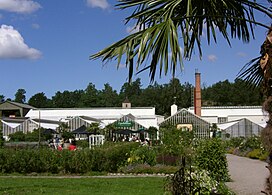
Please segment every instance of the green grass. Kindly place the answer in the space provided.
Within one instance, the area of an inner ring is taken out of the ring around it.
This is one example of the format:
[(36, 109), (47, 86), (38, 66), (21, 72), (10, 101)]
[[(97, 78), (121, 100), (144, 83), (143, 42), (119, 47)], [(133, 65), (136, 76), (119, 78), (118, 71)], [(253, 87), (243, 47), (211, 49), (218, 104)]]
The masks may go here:
[(61, 195), (88, 194), (108, 194), (112, 195), (116, 194), (128, 194), (141, 195), (150, 194), (164, 194), (163, 188), (164, 184), (164, 178), (154, 177), (147, 177), (125, 178), (25, 178), (21, 177), (15, 178), (8, 177), (0, 178), (0, 195), (12, 195), (14, 194), (19, 195), (32, 194), (30, 195), (47, 194)]

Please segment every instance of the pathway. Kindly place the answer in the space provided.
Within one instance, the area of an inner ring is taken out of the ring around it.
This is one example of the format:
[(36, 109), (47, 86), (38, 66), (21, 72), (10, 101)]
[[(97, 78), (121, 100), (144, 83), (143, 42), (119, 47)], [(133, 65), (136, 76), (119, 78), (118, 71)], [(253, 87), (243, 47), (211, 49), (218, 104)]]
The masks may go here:
[(232, 182), (228, 182), (227, 185), (238, 195), (253, 195), (264, 194), (260, 191), (264, 190), (265, 182), (266, 177), (269, 175), (269, 170), (264, 167), (268, 164), (266, 163), (258, 160), (248, 159), (250, 158), (241, 157), (229, 154), (227, 154), (228, 166), (230, 177), (231, 175)]

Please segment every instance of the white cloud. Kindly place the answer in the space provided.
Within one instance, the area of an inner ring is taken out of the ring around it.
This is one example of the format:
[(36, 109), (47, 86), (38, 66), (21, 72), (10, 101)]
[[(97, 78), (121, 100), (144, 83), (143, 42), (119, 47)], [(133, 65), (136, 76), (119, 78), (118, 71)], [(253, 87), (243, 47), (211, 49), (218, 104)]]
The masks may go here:
[(37, 59), (41, 57), (41, 53), (39, 50), (32, 48), (25, 44), (24, 40), (20, 33), (11, 26), (4, 25), (0, 25), (0, 59)]
[(0, 0), (0, 10), (3, 10), (11, 12), (22, 13), (31, 13), (37, 11), (41, 6), (40, 4), (32, 0)]
[(240, 57), (246, 57), (247, 55), (247, 54), (243, 52), (239, 52), (236, 54)]
[(95, 8), (94, 7), (102, 8), (100, 9), (106, 9), (110, 8), (110, 4), (106, 1), (108, 0), (87, 0), (87, 6)]
[(36, 23), (33, 23), (32, 26), (33, 29), (39, 29), (40, 27), (40, 25)]
[(214, 55), (212, 54), (208, 56), (208, 60), (212, 62), (215, 62), (217, 59), (218, 58)]

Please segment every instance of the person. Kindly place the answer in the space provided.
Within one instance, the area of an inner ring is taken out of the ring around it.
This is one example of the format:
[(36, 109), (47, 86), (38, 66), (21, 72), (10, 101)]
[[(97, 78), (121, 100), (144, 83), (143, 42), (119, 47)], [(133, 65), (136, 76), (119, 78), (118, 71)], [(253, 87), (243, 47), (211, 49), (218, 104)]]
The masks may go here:
[(57, 150), (60, 151), (64, 150), (63, 149), (61, 145), (62, 144), (58, 144)]
[(59, 143), (59, 139), (57, 135), (54, 140), (54, 143), (55, 149), (58, 149)]
[(68, 150), (72, 151), (76, 150), (76, 145), (74, 140), (73, 140), (68, 148)]

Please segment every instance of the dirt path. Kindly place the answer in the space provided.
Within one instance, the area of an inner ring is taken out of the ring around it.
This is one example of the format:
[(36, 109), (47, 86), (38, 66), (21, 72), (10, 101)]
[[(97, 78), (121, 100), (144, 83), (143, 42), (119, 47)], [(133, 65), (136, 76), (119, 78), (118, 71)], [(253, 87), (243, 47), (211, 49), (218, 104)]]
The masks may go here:
[(237, 195), (255, 195), (262, 194), (261, 191), (264, 190), (264, 186), (266, 177), (268, 176), (269, 172), (265, 167), (267, 163), (257, 160), (249, 159), (250, 158), (241, 157), (229, 154), (227, 156), (229, 171), (230, 177), (231, 175), (232, 182), (228, 182), (227, 184), (233, 191), (237, 193)]

